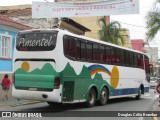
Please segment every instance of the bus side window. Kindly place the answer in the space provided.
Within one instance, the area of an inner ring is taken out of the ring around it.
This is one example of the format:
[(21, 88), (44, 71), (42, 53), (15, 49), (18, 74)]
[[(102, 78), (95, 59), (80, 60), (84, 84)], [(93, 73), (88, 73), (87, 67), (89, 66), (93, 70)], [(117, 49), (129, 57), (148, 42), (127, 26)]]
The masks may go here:
[(100, 57), (99, 48), (99, 44), (97, 43), (93, 43), (93, 60), (99, 62)]
[(115, 55), (116, 63), (117, 65), (121, 65), (121, 61), (122, 63), (121, 58), (121, 49), (116, 48), (116, 57)]
[(134, 67), (137, 67), (138, 65), (137, 59), (138, 61), (137, 56), (137, 55), (138, 54), (134, 53)]
[(81, 44), (80, 40), (76, 40), (76, 57), (77, 59), (81, 59)]
[(124, 50), (121, 51), (122, 64), (124, 67), (126, 64), (126, 51)]
[(85, 41), (81, 41), (81, 60), (86, 60), (86, 45)]
[(142, 55), (140, 56), (141, 60), (141, 68), (144, 69), (144, 55)]
[(144, 58), (145, 68), (146, 73), (149, 73), (149, 60), (147, 56), (145, 54)]
[(111, 62), (112, 64), (116, 64), (116, 49), (113, 47), (111, 47)]
[(137, 59), (137, 64), (140, 69), (142, 65), (141, 64), (141, 56), (142, 55), (138, 54)]
[(111, 63), (111, 47), (110, 46), (106, 46), (106, 63)]
[(75, 39), (71, 37), (65, 36), (64, 39), (64, 52), (66, 56), (67, 54), (67, 56), (72, 58), (73, 59), (77, 58), (75, 56), (75, 50), (76, 52), (75, 47)]
[(130, 65), (133, 66), (134, 66), (134, 55), (131, 51), (130, 53)]
[(127, 66), (131, 66), (130, 63), (130, 52), (128, 51), (126, 51), (126, 64)]
[(100, 61), (101, 63), (105, 63), (105, 46), (101, 45), (100, 46)]
[(92, 51), (93, 53), (92, 49), (93, 51), (92, 43), (90, 43), (88, 42), (86, 46), (86, 56), (87, 60), (92, 61), (92, 53), (93, 55)]

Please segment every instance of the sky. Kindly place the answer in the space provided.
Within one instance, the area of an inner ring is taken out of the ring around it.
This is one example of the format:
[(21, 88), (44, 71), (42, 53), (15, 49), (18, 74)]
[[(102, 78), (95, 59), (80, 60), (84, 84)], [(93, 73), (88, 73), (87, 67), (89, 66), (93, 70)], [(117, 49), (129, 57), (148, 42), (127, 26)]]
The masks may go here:
[[(129, 29), (130, 33), (130, 38), (133, 39), (141, 39), (145, 40), (146, 36), (145, 38), (145, 32), (147, 31), (146, 26), (146, 21), (145, 17), (148, 11), (151, 10), (152, 10), (154, 2), (156, 1), (154, 0), (138, 0), (140, 1), (140, 5), (139, 9), (140, 13), (138, 14), (122, 15), (115, 15), (111, 16), (111, 20), (115, 20), (120, 22), (122, 26), (123, 27)], [(149, 44), (153, 46), (157, 44), (157, 41), (160, 45), (160, 39), (158, 42), (158, 36), (160, 35), (157, 35), (153, 41)]]
[[(119, 21), (121, 24), (123, 28), (127, 28), (129, 30), (130, 34), (130, 39), (141, 39), (145, 40), (146, 24), (145, 25), (146, 21), (145, 18), (147, 11), (151, 10), (153, 8), (153, 4), (155, 0), (139, 0), (140, 6), (140, 13), (138, 14), (122, 15), (111, 15), (110, 17), (112, 22), (113, 21)], [(28, 4), (32, 4), (32, 0), (0, 0), (0, 6), (6, 6), (17, 5)], [(160, 40), (158, 40), (158, 38), (160, 35), (157, 35), (153, 41), (151, 42), (150, 43), (151, 46), (157, 46), (158, 43), (160, 46)], [(36, 1), (46, 1), (44, 0), (33, 0)], [(55, 0), (47, 0), (47, 1), (51, 2)]]

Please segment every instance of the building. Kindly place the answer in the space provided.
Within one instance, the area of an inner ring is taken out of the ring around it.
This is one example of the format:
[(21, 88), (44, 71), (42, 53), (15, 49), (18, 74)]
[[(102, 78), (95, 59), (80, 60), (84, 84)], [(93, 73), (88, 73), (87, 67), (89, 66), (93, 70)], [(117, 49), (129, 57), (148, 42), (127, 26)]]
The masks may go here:
[[(24, 5), (20, 6), (10, 6), (6, 7), (11, 9), (6, 9), (6, 11), (4, 12), (5, 9), (1, 10), (0, 8), (0, 12), (6, 15), (11, 19), (16, 21), (22, 24), (33, 27), (33, 28), (46, 29), (55, 27), (60, 23), (59, 29), (66, 29), (71, 32), (81, 35), (84, 35), (91, 38), (98, 39), (99, 39), (99, 31), (101, 28), (99, 21), (99, 19), (102, 17), (98, 16), (79, 17), (72, 17), (68, 18), (68, 21), (63, 19), (54, 18), (50, 19), (44, 18), (36, 19), (32, 18), (31, 13), (31, 5)], [(120, 32), (120, 33), (123, 37), (123, 46), (122, 44), (119, 39), (119, 43), (118, 45), (122, 46), (129, 48), (131, 48), (129, 31), (127, 29), (123, 28), (122, 28)], [(105, 19), (107, 23), (110, 23), (110, 16), (105, 16)], [(57, 2), (64, 2), (64, 0), (57, 0)], [(87, 0), (87, 2), (94, 2), (91, 0)], [(77, 30), (77, 25), (80, 26), (80, 30), (79, 27)], [(72, 1), (70, 0), (66, 0), (65, 2)], [(71, 22), (73, 23), (74, 21), (74, 24), (70, 24)], [(77, 0), (80, 1), (82, 0)]]
[(15, 41), (16, 33), (21, 30), (31, 29), (31, 27), (18, 23), (17, 22), (12, 20), (5, 16), (2, 16), (1, 14), (0, 19), (0, 73), (4, 72), (4, 73), (8, 72), (12, 72), (13, 68), (13, 55), (14, 45)]
[(132, 39), (131, 42), (131, 47), (132, 49), (140, 51), (146, 53), (146, 51), (144, 47), (145, 43), (144, 40), (140, 39)]
[(145, 47), (147, 56), (149, 57), (149, 62), (151, 66), (150, 65), (151, 71), (151, 76), (160, 76), (160, 74), (158, 62), (158, 47)]
[(123, 41), (123, 45), (121, 41), (120, 39), (119, 41), (119, 45), (127, 48), (131, 48), (131, 44), (130, 37), (129, 30), (125, 28), (121, 28), (120, 31), (120, 36), (121, 34)]

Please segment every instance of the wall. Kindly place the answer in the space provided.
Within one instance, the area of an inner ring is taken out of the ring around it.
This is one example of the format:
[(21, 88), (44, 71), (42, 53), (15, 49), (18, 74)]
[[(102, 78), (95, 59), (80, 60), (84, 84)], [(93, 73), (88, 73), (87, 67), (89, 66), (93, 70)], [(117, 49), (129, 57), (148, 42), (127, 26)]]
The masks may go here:
[(119, 35), (120, 34), (122, 36), (123, 42), (123, 46), (121, 41), (119, 38), (118, 42), (119, 44), (118, 45), (128, 48), (131, 48), (131, 44), (130, 37), (129, 30), (125, 29), (126, 28), (121, 28), (120, 31)]
[[(1, 27), (0, 30), (0, 37), (1, 35), (6, 34), (4, 35), (11, 36), (12, 40), (12, 43), (11, 52), (12, 50), (11, 55), (12, 53), (11, 57), (12, 59), (10, 60), (5, 60), (1, 58), (0, 59), (0, 73), (5, 72), (12, 72), (13, 70), (13, 53), (14, 46), (15, 40), (16, 32), (13, 32), (8, 30), (7, 31), (8, 27), (3, 27), (3, 30)], [(1, 38), (1, 36), (0, 38), (0, 51), (2, 46), (1, 44), (1, 40), (2, 42)], [(0, 57), (1, 55), (1, 51), (0, 52)]]
[[(99, 39), (99, 35), (98, 32), (101, 28), (99, 24), (99, 22), (98, 22), (101, 17), (95, 16), (91, 16), (93, 17), (71, 17), (71, 19), (72, 19), (78, 23), (81, 24), (87, 28), (91, 30), (91, 32), (87, 32), (86, 31), (85, 36), (90, 37), (95, 39)], [(108, 20), (107, 22), (109, 22)]]
[(145, 53), (146, 51), (146, 49), (144, 47), (145, 43), (143, 39), (135, 39), (131, 40), (132, 49), (140, 51)]

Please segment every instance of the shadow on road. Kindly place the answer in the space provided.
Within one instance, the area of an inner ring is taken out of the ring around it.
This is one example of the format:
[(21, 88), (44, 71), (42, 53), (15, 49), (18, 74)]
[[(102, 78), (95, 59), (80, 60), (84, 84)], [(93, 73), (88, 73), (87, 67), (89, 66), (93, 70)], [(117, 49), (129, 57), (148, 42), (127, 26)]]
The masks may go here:
[[(46, 102), (46, 106), (32, 108), (28, 109), (23, 109), (26, 111), (36, 111), (49, 113), (50, 112), (55, 113), (69, 111), (83, 110), (83, 109), (85, 110), (87, 108), (85, 103), (81, 103), (69, 104), (64, 104), (61, 106), (54, 106), (48, 105)], [(108, 101), (107, 105), (114, 104), (118, 103), (117, 104), (125, 102), (136, 101), (134, 97), (127, 97), (125, 98), (120, 98), (112, 99)], [(99, 106), (96, 102), (96, 106), (95, 104), (96, 107)]]

